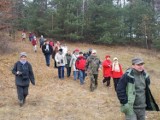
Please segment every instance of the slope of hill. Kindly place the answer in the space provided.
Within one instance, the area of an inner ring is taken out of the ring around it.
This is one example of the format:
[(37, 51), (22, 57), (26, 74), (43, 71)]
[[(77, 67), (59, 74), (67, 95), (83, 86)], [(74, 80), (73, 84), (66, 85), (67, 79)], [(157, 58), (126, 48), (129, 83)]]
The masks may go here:
[[(45, 61), (44, 57), (39, 47), (37, 53), (34, 53), (32, 46), (28, 41), (24, 42), (18, 41), (12, 44), (18, 48), (17, 53), (6, 55), (0, 56), (0, 77), (1, 75), (0, 84), (0, 120), (63, 120), (124, 120), (124, 115), (120, 111), (120, 105), (113, 87), (113, 81), (111, 84), (111, 88), (106, 88), (102, 83), (102, 71), (100, 72), (99, 79), (99, 85), (97, 89), (93, 92), (89, 92), (89, 78), (87, 77), (83, 86), (79, 85), (79, 81), (74, 81), (72, 76), (69, 78), (66, 77), (64, 80), (59, 80), (57, 76), (57, 69), (53, 68), (53, 59), (52, 62), (52, 66), (46, 68)], [(141, 56), (145, 61), (145, 66), (151, 77), (151, 86), (152, 92), (158, 104), (160, 105), (160, 100), (159, 95), (160, 91), (159, 86), (160, 86), (159, 77), (159, 70), (160, 62), (157, 54), (146, 50), (130, 47), (112, 47), (100, 45), (92, 45), (80, 43), (66, 43), (70, 50), (74, 50), (76, 47), (86, 52), (90, 48), (96, 49), (101, 60), (104, 60), (106, 54), (110, 54), (112, 58), (116, 56), (119, 60), (123, 67), (124, 72), (130, 65), (131, 58), (135, 56)], [(28, 54), (28, 60), (32, 64), (35, 75), (36, 81), (36, 86), (30, 85), (29, 95), (26, 103), (23, 107), (19, 107), (17, 100), (17, 97), (15, 84), (14, 77), (11, 72), (12, 65), (19, 59), (19, 52), (26, 51)], [(156, 112), (147, 112), (148, 120), (160, 120), (160, 114)]]

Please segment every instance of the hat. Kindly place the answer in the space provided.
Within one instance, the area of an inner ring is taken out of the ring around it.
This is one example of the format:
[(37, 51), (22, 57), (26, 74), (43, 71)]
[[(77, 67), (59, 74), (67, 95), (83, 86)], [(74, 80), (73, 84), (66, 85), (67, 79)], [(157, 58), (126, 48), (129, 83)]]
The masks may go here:
[(21, 58), (23, 56), (27, 57), (27, 53), (25, 52), (21, 52), (20, 55)]
[(110, 55), (106, 55), (105, 59), (106, 58), (110, 58)]
[(92, 52), (92, 54), (96, 54), (97, 52), (97, 51), (93, 49)]
[(113, 61), (118, 60), (118, 59), (119, 58), (115, 57), (114, 56)]
[(36, 36), (34, 36), (34, 39), (36, 39)]
[(64, 50), (60, 48), (59, 51), (62, 52)]
[(79, 52), (79, 49), (77, 48), (73, 51), (75, 52)]
[(135, 57), (137, 58), (133, 58), (132, 61), (132, 65), (137, 64), (144, 64), (144, 62), (141, 58)]

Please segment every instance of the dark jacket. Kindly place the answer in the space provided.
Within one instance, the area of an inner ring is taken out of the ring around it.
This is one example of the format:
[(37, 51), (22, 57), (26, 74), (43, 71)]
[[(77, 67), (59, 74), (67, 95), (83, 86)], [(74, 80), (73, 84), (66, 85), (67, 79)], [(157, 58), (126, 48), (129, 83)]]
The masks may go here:
[(71, 55), (67, 53), (66, 56), (66, 60), (67, 64), (66, 62), (66, 67), (70, 67), (69, 66), (71, 59), (72, 55)]
[[(16, 85), (21, 86), (29, 86), (30, 80), (32, 84), (35, 85), (35, 80), (31, 64), (28, 62), (27, 61), (24, 65), (19, 61), (17, 62), (16, 62), (13, 69), (12, 68), (12, 72), (15, 76)], [(17, 71), (19, 71), (22, 73), (19, 75), (17, 75)]]
[[(124, 75), (123, 75), (119, 81), (118, 85), (117, 86), (117, 90), (116, 88), (117, 95), (119, 100), (122, 105), (123, 107), (123, 105), (128, 103), (133, 105), (134, 104), (135, 96), (136, 96), (135, 89), (135, 81), (133, 73), (133, 70), (132, 69), (128, 69)], [(146, 85), (146, 103), (147, 107), (146, 105), (146, 110), (157, 111), (159, 111), (159, 108), (154, 99), (149, 88), (150, 83), (150, 79), (148, 74), (144, 71), (142, 72), (144, 73), (142, 73), (145, 79)]]
[(53, 53), (53, 49), (51, 45), (47, 44), (49, 45), (49, 50), (46, 50), (46, 45), (45, 43), (42, 47), (42, 51), (44, 54), (45, 55), (49, 55), (47, 54), (51, 55)]

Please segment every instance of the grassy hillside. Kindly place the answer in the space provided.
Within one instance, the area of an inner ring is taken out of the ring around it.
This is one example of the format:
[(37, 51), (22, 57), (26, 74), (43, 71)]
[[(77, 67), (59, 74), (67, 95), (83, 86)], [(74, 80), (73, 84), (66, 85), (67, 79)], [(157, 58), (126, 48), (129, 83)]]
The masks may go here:
[[(0, 120), (64, 120), (124, 120), (124, 115), (120, 111), (120, 105), (113, 87), (113, 81), (110, 88), (106, 88), (102, 83), (102, 71), (100, 72), (99, 79), (99, 85), (97, 89), (93, 92), (89, 92), (89, 78), (87, 77), (83, 86), (80, 85), (79, 81), (74, 81), (73, 76), (64, 80), (59, 80), (57, 76), (57, 69), (53, 69), (53, 59), (51, 62), (52, 66), (46, 68), (44, 57), (38, 45), (38, 52), (34, 54), (32, 46), (28, 41), (22, 43), (18, 38), (16, 42), (12, 43), (18, 49), (16, 53), (5, 55), (0, 56), (0, 106)], [(72, 50), (78, 48), (83, 51), (87, 51), (89, 47), (96, 49), (101, 60), (104, 60), (106, 54), (111, 55), (111, 58), (118, 57), (124, 71), (131, 66), (131, 59), (135, 56), (141, 56), (145, 61), (145, 67), (151, 77), (151, 86), (152, 92), (157, 102), (160, 107), (160, 99), (159, 95), (160, 91), (160, 81), (159, 77), (160, 69), (159, 71), (160, 64), (160, 60), (159, 58), (160, 54), (142, 49), (130, 47), (114, 47), (99, 45), (93, 45), (78, 43), (67, 43), (67, 46)], [(19, 59), (19, 52), (26, 51), (28, 54), (28, 61), (32, 64), (35, 75), (36, 81), (36, 86), (30, 85), (29, 95), (26, 103), (23, 107), (19, 107), (17, 99), (16, 89), (15, 84), (14, 77), (11, 72), (12, 65)], [(154, 112), (147, 112), (147, 120), (160, 120), (160, 113)]]

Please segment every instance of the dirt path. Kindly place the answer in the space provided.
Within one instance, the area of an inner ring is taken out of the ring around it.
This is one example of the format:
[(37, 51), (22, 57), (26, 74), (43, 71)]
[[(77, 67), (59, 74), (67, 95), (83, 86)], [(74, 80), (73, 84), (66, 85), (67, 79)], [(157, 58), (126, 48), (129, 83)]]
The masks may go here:
[[(93, 92), (89, 92), (89, 78), (87, 77), (83, 86), (80, 85), (79, 81), (74, 81), (73, 78), (74, 77), (66, 78), (66, 76), (64, 80), (59, 80), (57, 76), (57, 69), (53, 68), (53, 59), (52, 62), (52, 66), (46, 68), (44, 57), (38, 45), (38, 52), (34, 54), (31, 44), (28, 42), (24, 43), (16, 43), (16, 47), (20, 46), (18, 52), (10, 55), (0, 57), (0, 74), (1, 78), (0, 89), (0, 120), (124, 120), (124, 115), (120, 111), (119, 107), (119, 103), (117, 99), (116, 94), (113, 87), (113, 82), (111, 88), (107, 88), (101, 83), (102, 77), (102, 73), (100, 73), (99, 78), (99, 84), (98, 89)], [(36, 81), (36, 86), (30, 85), (29, 95), (27, 99), (26, 103), (23, 107), (19, 107), (17, 99), (16, 88), (15, 89), (14, 77), (11, 73), (11, 68), (14, 63), (18, 60), (18, 55), (20, 51), (26, 51), (28, 54), (28, 61), (32, 64), (35, 75)], [(99, 51), (104, 51), (109, 50), (106, 52), (101, 52), (100, 57), (104, 56), (107, 53), (115, 54), (117, 52), (109, 49), (111, 48), (103, 48), (100, 46), (93, 46), (85, 44), (80, 44), (81, 50), (87, 50), (91, 47), (95, 47)], [(158, 117), (160, 118), (159, 114), (153, 112), (148, 114), (148, 120), (159, 120)], [(77, 44), (67, 44), (71, 50), (77, 48)]]

